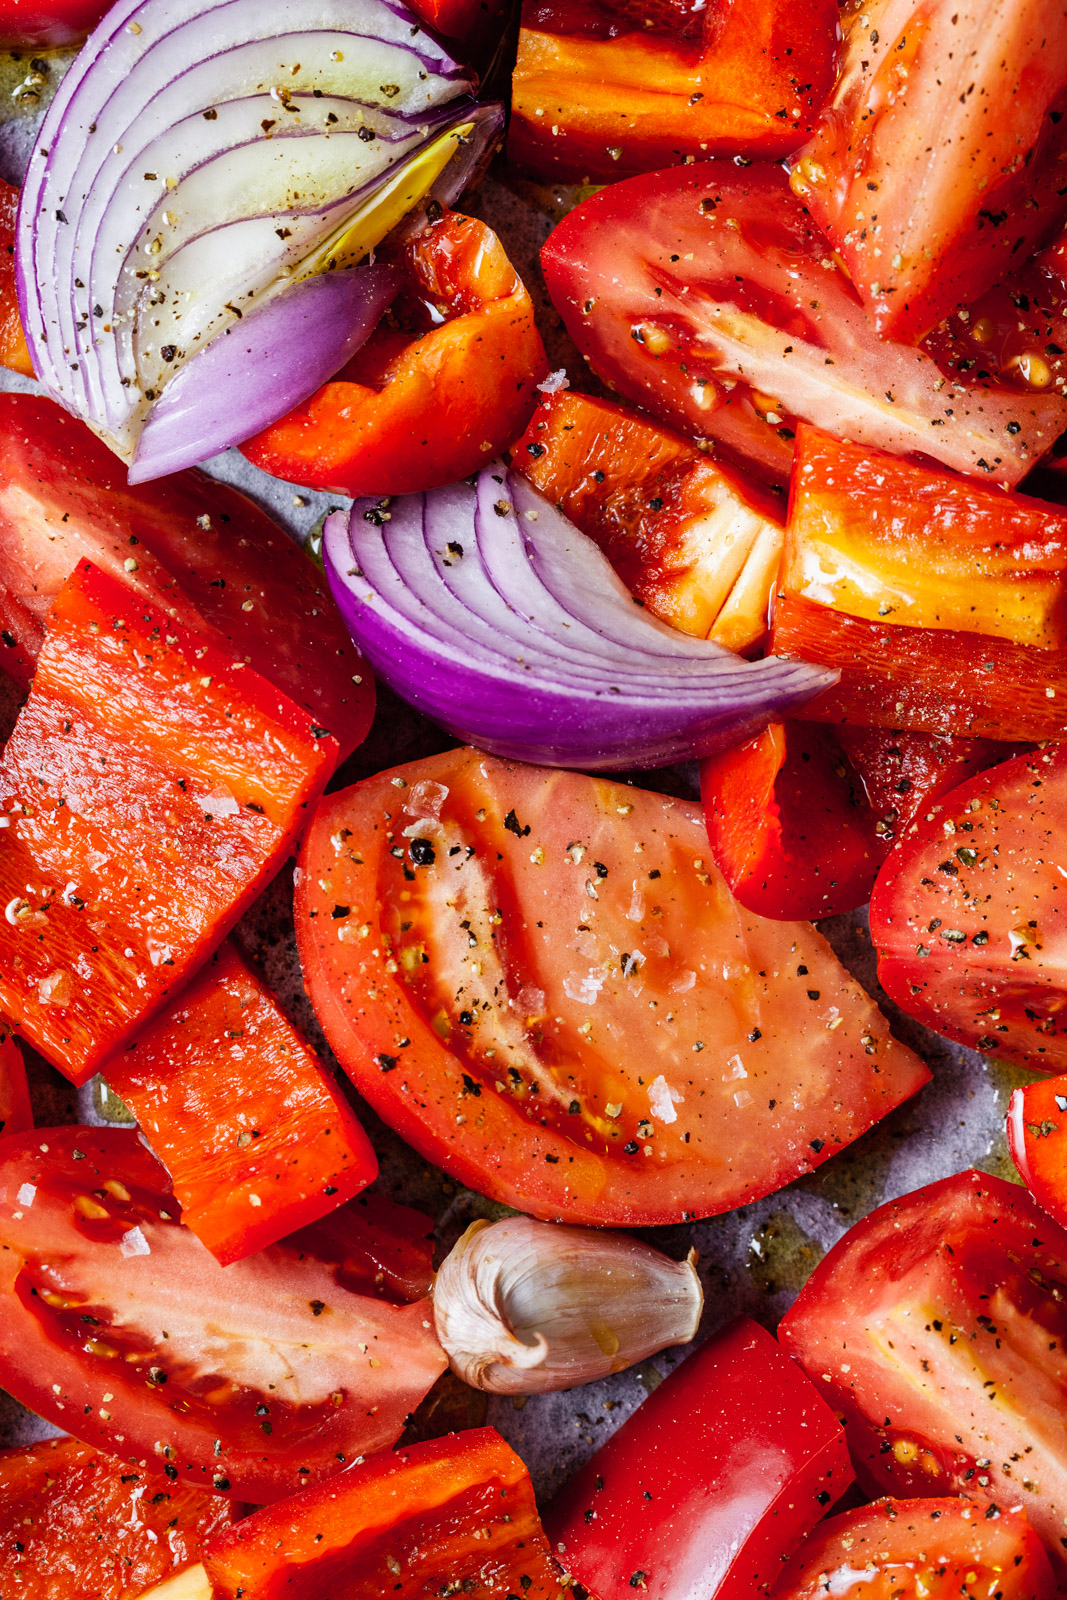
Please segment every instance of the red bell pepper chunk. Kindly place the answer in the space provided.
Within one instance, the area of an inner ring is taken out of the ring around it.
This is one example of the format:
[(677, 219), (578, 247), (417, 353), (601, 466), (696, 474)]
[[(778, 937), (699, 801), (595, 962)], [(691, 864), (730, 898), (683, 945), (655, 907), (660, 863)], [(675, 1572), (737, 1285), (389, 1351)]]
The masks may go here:
[(324, 575), (274, 521), (242, 493), (193, 469), (136, 488), (127, 485), (124, 464), (81, 423), (43, 396), (0, 394), (0, 451), (5, 465), (0, 485), (0, 630), (0, 668), (29, 685), (52, 601), (81, 558), (114, 575), (178, 621), (202, 630), (219, 646), (254, 668), (334, 735), (342, 759), (364, 739), (374, 713), (374, 677), (353, 646), (330, 598)]
[(503, 5), (502, 0), (413, 0), (411, 8), (426, 24), (447, 39), (462, 40), (464, 59), (469, 60), (482, 53), (499, 28)]
[(351, 496), (417, 492), (454, 482), (473, 473), (512, 442), (526, 425), (548, 366), (528, 292), (491, 229), (475, 219), (446, 212), (405, 245), (401, 261), (412, 311), (405, 329), (381, 327), (340, 374), (307, 401), (241, 447), (251, 463), (283, 479)]
[(27, 376), (34, 375), (24, 336), (15, 292), (14, 249), (15, 224), (18, 204), (18, 190), (0, 179), (0, 365)]
[(20, 1048), (11, 1034), (0, 1028), (0, 1134), (14, 1134), (30, 1130), (34, 1124), (25, 1066)]
[(0, 1592), (34, 1600), (126, 1600), (197, 1561), (204, 1540), (228, 1527), (240, 1508), (223, 1497), (145, 1474), (139, 1466), (122, 1461), (71, 1438), (53, 1438), (31, 1446), (0, 1451)]
[(1067, 1227), (1067, 1076), (1056, 1076), (1022, 1086), (1013, 1091), (1007, 1114), (1007, 1141), (1012, 1158), (1035, 1201), (1063, 1227)]
[(336, 744), (306, 714), (262, 679), (86, 562), (81, 563), (56, 600), (29, 698), (5, 747), (0, 777), (0, 885), (0, 1009), (25, 1038), (75, 1082), (83, 1082), (129, 1040), (211, 953), (288, 855), (310, 804), (336, 763)]
[(520, 1460), (493, 1428), (481, 1428), (379, 1454), (312, 1489), (260, 1511), (210, 1542), (203, 1560), (218, 1600), (319, 1600), (331, 1593), (349, 1600), (375, 1600), (386, 1595), (408, 1600), (428, 1595), (472, 1594), (483, 1600), (522, 1596), (527, 1600), (561, 1600), (563, 1589), (539, 1520), (528, 1472)]
[(631, 1600), (635, 1589), (659, 1600), (746, 1600), (777, 1576), (782, 1560), (852, 1482), (853, 1474), (840, 1423), (792, 1359), (756, 1324), (744, 1318), (681, 1364), (593, 1458), (553, 1505), (546, 1523), (553, 1549), (568, 1572), (601, 1600)]
[(875, 817), (875, 831), (886, 851), (896, 840), (906, 837), (914, 822), (938, 799), (966, 779), (1019, 753), (1017, 745), (990, 740), (841, 725), (834, 730), (835, 738), (860, 779)]
[(107, 1082), (136, 1115), (154, 1151), (171, 1175), (183, 1220), (224, 1265), (255, 1252), (330, 1212), (365, 1188), (377, 1176), (377, 1160), (368, 1138), (335, 1083), (232, 943), (227, 942), (172, 1004), (131, 1045), (106, 1065)]
[(706, 760), (701, 767), (701, 796), (713, 855), (735, 898), (750, 911), (781, 920), (814, 919), (847, 911), (867, 902), (884, 854), (876, 830), (876, 817), (831, 735), (815, 724), (774, 723), (742, 745)]

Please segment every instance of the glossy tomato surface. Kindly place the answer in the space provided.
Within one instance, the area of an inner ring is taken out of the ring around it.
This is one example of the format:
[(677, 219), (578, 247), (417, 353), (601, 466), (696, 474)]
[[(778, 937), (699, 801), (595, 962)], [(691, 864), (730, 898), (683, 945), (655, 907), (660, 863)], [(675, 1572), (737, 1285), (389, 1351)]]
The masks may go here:
[(568, 1571), (601, 1600), (628, 1600), (634, 1588), (661, 1600), (747, 1600), (776, 1576), (783, 1559), (853, 1481), (841, 1424), (797, 1366), (759, 1325), (743, 1319), (681, 1364), (592, 1459), (554, 1505), (547, 1520), (552, 1546)]
[(569, 332), (598, 375), (631, 399), (685, 432), (712, 436), (780, 482), (788, 478), (797, 419), (814, 421), (825, 431), (898, 454), (918, 452), (987, 481), (1014, 485), (1067, 427), (1067, 399), (1055, 391), (1026, 393), (995, 385), (951, 384), (926, 352), (877, 337), (849, 280), (780, 169), (758, 164), (742, 169), (722, 160), (628, 179), (585, 200), (553, 231), (541, 252), (547, 286)]
[(322, 801), (302, 851), (296, 907), (298, 937), (308, 993), (335, 1052), (365, 1098), (414, 1148), (484, 1194), (548, 1218), (599, 1224), (661, 1223), (727, 1210), (816, 1166), (924, 1083), (927, 1069), (889, 1034), (883, 1018), (808, 924), (770, 922), (739, 909), (712, 865), (700, 807), (602, 780), (514, 765), (460, 749), (386, 773)]
[(1067, 1077), (1061, 1076), (1022, 1085), (1013, 1091), (1009, 1104), (1006, 1131), (1010, 1153), (1029, 1191), (1041, 1206), (1062, 1226), (1067, 1227)]
[(1062, 841), (1067, 823), (1067, 747), (1057, 746), (1016, 757), (966, 782), (940, 798), (888, 856), (872, 895), (870, 924), (883, 988), (903, 1009), (937, 1031), (977, 1048), (1044, 1072), (1063, 1071), (1067, 1064), (1063, 1009), (1067, 993), (1067, 930), (1061, 922)]
[(79, 43), (97, 24), (108, 8), (104, 0), (0, 0), (0, 49), (36, 48), (53, 49)]
[(181, 1221), (166, 1172), (134, 1135), (123, 1130), (61, 1127), (5, 1140), (0, 1148), (0, 1382), (14, 1397), (55, 1424), (161, 1477), (257, 1503), (274, 1501), (331, 1475), (356, 1456), (386, 1447), (446, 1365), (424, 1303), (400, 1307), (346, 1288), (341, 1254), (312, 1230), (224, 1269)]
[(779, 1337), (844, 1421), (861, 1484), (889, 1494), (922, 1495), (966, 1492), (996, 1506), (1021, 1506), (1063, 1573), (1067, 1508), (1067, 1446), (1061, 1421), (1067, 1388), (1063, 1351), (1067, 1334), (1067, 1235), (1019, 1186), (972, 1170), (937, 1182), (879, 1208), (853, 1228), (821, 1262), (780, 1326)]

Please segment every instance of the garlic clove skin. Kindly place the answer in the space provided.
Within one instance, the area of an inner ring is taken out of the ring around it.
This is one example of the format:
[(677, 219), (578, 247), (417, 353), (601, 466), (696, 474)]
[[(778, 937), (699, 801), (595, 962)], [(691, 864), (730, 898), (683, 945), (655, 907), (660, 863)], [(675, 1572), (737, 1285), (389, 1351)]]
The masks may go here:
[(569, 1389), (626, 1368), (671, 1345), (691, 1340), (697, 1331), (704, 1299), (692, 1251), (686, 1261), (676, 1262), (646, 1244), (621, 1234), (513, 1217), (495, 1223), (479, 1220), (470, 1225), (439, 1269), (433, 1291), (436, 1332), (456, 1374), (473, 1387), (501, 1394), (540, 1393)]

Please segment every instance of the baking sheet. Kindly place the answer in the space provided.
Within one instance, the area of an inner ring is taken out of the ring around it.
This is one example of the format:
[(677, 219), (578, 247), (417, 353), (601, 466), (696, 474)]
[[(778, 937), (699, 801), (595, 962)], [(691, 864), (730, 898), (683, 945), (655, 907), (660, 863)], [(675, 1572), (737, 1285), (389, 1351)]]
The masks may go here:
[[(641, 1235), (678, 1258), (695, 1245), (707, 1301), (697, 1343), (742, 1311), (772, 1329), (819, 1258), (854, 1222), (883, 1201), (972, 1165), (1016, 1179), (1004, 1140), (1004, 1117), (1011, 1088), (1028, 1077), (934, 1036), (896, 1011), (878, 991), (864, 915), (829, 919), (820, 925), (840, 958), (882, 1005), (898, 1035), (930, 1063), (934, 1079), (922, 1092), (821, 1168), (773, 1196), (707, 1222), (643, 1231)], [(489, 1421), (525, 1459), (544, 1503), (687, 1353), (680, 1349), (660, 1354), (640, 1367), (564, 1394), (512, 1398), (479, 1396), (455, 1380), (446, 1381), (421, 1410), (415, 1426), (425, 1435)], [(581, 389), (586, 374), (546, 296), (536, 255), (552, 223), (499, 163), (464, 206), (494, 225), (533, 294), (550, 359)], [(339, 1073), (378, 1150), (386, 1192), (435, 1216), (440, 1250), (446, 1251), (473, 1216), (494, 1216), (493, 1204), (451, 1182), (402, 1144), (355, 1095)], [(338, 1071), (303, 991), (292, 926), (290, 864), (240, 925), (237, 937), (276, 991), (285, 1009)], [(70, 58), (60, 55), (33, 57), (0, 56), (0, 176), (17, 183), (28, 159), (38, 116)], [(446, 748), (456, 741), (380, 687), (378, 716), (367, 741), (343, 767), (330, 787), (340, 787), (389, 766)], [(346, 502), (268, 478), (232, 450), (205, 464), (210, 473), (242, 488), (270, 510), (295, 538), (302, 540), (328, 507)], [(38, 1124), (100, 1119), (108, 1107), (97, 1083), (77, 1092), (41, 1060), (30, 1063)], [(0, 1445), (24, 1442), (56, 1431), (0, 1393)], [(696, 798), (695, 767), (640, 775), (645, 787)], [(34, 384), (0, 369), (0, 390), (33, 390)]]

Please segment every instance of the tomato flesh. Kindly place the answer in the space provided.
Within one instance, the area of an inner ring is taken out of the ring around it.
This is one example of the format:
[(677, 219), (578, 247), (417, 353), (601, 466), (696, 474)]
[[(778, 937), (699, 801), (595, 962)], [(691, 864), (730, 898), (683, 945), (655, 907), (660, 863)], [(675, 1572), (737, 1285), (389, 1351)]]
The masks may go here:
[(1050, 1600), (1056, 1591), (1052, 1572), (1040, 1542), (1017, 1507), (997, 1507), (992, 1518), (988, 1506), (965, 1498), (880, 1501), (824, 1521), (805, 1541), (770, 1592), (772, 1600), (813, 1600), (831, 1593), (839, 1600), (957, 1600), (961, 1594), (977, 1600)]
[(1021, 1506), (1030, 1524), (1043, 1539), (1061, 1580), (1067, 1568), (1063, 1542), (1067, 1504), (1067, 1447), (1060, 1422), (1067, 1392), (1065, 1288), (1067, 1281), (1067, 1234), (1017, 1185), (970, 1170), (942, 1180), (881, 1207), (853, 1228), (820, 1263), (780, 1326), (779, 1337), (844, 1421), (860, 1483), (883, 1493), (911, 1495), (966, 1493), (999, 1506)]
[(970, 777), (1019, 753), (1014, 745), (988, 740), (842, 725), (835, 728), (835, 737), (862, 783), (875, 817), (875, 832), (887, 850), (896, 840), (907, 837), (913, 823), (934, 801)]
[(257, 1503), (271, 1502), (337, 1472), (351, 1457), (392, 1444), (410, 1412), (447, 1365), (427, 1315), (427, 1301), (402, 1307), (350, 1291), (342, 1281), (344, 1260), (313, 1230), (224, 1268), (181, 1222), (164, 1168), (133, 1136), (121, 1130), (63, 1127), (0, 1141), (0, 1382), (16, 1398), (58, 1426), (167, 1478)]
[(1065, 1147), (1067, 1128), (1067, 1078), (1061, 1076), (1028, 1084), (1014, 1090), (1009, 1104), (1006, 1130), (1010, 1153), (1028, 1189), (1040, 1206), (1062, 1226), (1067, 1226), (1067, 1153)]
[(0, 484), (0, 622), (5, 630), (0, 666), (28, 686), (53, 600), (82, 558), (109, 573), (179, 622), (205, 631), (216, 644), (252, 666), (337, 738), (340, 759), (362, 742), (374, 714), (374, 680), (338, 617), (323, 575), (276, 523), (242, 493), (195, 470), (174, 474), (158, 482), (129, 487), (122, 463), (85, 425), (42, 396), (0, 394), (0, 445), (5, 467)]
[(414, 1148), (484, 1194), (543, 1217), (611, 1225), (654, 1224), (727, 1210), (819, 1164), (926, 1081), (926, 1068), (890, 1037), (881, 1016), (810, 926), (761, 920), (735, 905), (712, 863), (699, 807), (602, 780), (504, 763), (461, 749), (386, 773), (322, 800), (304, 846), (296, 905), (298, 939), (308, 992), (334, 1052), (365, 1098)]
[(33, 1128), (33, 1117), (25, 1066), (20, 1048), (11, 1034), (0, 1028), (0, 1135), (21, 1133)]
[(108, 1084), (135, 1114), (157, 1155), (168, 1169), (185, 1223), (223, 1264), (242, 1258), (328, 1213), (366, 1187), (377, 1175), (377, 1158), (359, 1122), (315, 1055), (231, 942), (225, 943), (172, 1005), (105, 1068)]
[(353, 1466), (339, 1478), (253, 1515), (212, 1541), (204, 1561), (218, 1600), (319, 1600), (326, 1592), (350, 1596), (395, 1595), (405, 1600), (454, 1592), (489, 1600), (513, 1593), (534, 1600), (559, 1600), (561, 1584), (539, 1519), (528, 1472), (520, 1459), (491, 1427), (411, 1445)]
[(888, 856), (871, 897), (871, 939), (878, 953), (880, 982), (893, 1000), (929, 1027), (979, 1049), (1050, 1074), (1067, 1069), (1067, 1033), (1063, 1024), (1067, 997), (1067, 932), (1060, 926), (1059, 843), (1067, 826), (1067, 747), (1061, 746), (1014, 758), (951, 790)]
[(75, 1082), (84, 1082), (209, 955), (285, 859), (308, 807), (334, 767), (337, 747), (303, 712), (258, 676), (84, 562), (56, 598), (29, 699), (22, 709), (0, 764), (0, 809), (7, 824), (0, 837), (0, 1010), (23, 1036)]
[(783, 1558), (852, 1482), (853, 1474), (840, 1424), (799, 1369), (764, 1330), (746, 1318), (713, 1339), (676, 1369), (590, 1461), (552, 1509), (548, 1526), (552, 1545), (570, 1574), (602, 1600), (628, 1600), (635, 1588), (663, 1600), (686, 1600), (697, 1594), (720, 1600), (747, 1600), (777, 1574)]

